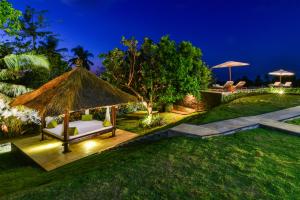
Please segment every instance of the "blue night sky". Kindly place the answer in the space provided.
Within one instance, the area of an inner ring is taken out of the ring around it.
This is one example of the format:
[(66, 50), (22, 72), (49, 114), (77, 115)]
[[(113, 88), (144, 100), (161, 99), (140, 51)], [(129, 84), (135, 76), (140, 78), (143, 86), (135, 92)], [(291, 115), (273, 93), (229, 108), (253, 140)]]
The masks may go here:
[[(300, 0), (242, 0), (238, 1), (228, 0), (172, 0), (83, 0), (12, 0), (13, 5), (20, 10), (24, 10), (26, 4), (39, 9), (49, 9), (48, 17), (51, 25), (51, 30), (59, 34), (61, 39), (61, 46), (71, 48), (80, 44), (94, 54), (96, 64), (101, 65), (96, 55), (120, 46), (121, 36), (129, 37), (134, 36), (139, 40), (146, 36), (156, 40), (167, 33), (175, 41), (188, 40), (202, 49), (205, 61), (210, 67), (229, 60), (249, 62), (252, 66), (233, 70), (233, 78), (238, 78), (244, 75), (253, 78), (258, 74), (263, 75), (269, 71), (282, 68), (296, 72), (300, 77)], [(227, 69), (214, 71), (220, 79), (227, 78)]]

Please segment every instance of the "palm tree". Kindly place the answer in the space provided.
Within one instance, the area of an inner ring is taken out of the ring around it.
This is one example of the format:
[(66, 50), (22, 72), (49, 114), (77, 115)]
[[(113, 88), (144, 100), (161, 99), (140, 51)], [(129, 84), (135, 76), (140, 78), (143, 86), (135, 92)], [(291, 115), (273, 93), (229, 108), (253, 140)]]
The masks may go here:
[(73, 66), (83, 67), (89, 70), (90, 70), (91, 65), (94, 65), (94, 63), (88, 59), (94, 57), (93, 54), (86, 50), (84, 50), (82, 46), (78, 46), (70, 50), (74, 53), (74, 57), (69, 60), (70, 65)]
[(30, 53), (24, 53), (26, 54), (21, 54), (17, 55), (13, 54), (8, 55), (1, 59), (0, 60), (1, 69), (0, 70), (0, 80), (8, 80), (13, 78), (17, 76), (20, 76), (21, 72), (34, 69), (41, 68), (49, 69), (49, 64), (48, 60), (45, 56), (41, 55), (37, 55)]
[(49, 27), (48, 26), (45, 16), (44, 16), (47, 11), (45, 10), (38, 11), (35, 9), (29, 6), (27, 6), (23, 14), (23, 18), (21, 20), (22, 25), (22, 29), (20, 35), (22, 36), (22, 40), (26, 39), (24, 38), (29, 38), (32, 49), (32, 50), (36, 50), (36, 45), (39, 38), (42, 38), (51, 34), (53, 33), (49, 31), (45, 31), (45, 28)]
[(68, 50), (67, 48), (58, 48), (59, 44), (59, 39), (52, 35), (50, 36), (48, 36), (45, 41), (40, 41), (40, 45), (37, 52), (40, 54), (46, 55), (49, 61), (50, 65), (50, 77), (53, 78), (59, 75), (60, 75), (69, 69), (68, 63), (62, 58), (64, 57), (62, 53), (65, 52), (69, 51)]
[(68, 51), (68, 49), (66, 48), (58, 48), (59, 40), (59, 39), (52, 35), (46, 38), (46, 41), (40, 41), (40, 45), (42, 45), (39, 47), (41, 52), (48, 54), (50, 56), (61, 56), (61, 53)]

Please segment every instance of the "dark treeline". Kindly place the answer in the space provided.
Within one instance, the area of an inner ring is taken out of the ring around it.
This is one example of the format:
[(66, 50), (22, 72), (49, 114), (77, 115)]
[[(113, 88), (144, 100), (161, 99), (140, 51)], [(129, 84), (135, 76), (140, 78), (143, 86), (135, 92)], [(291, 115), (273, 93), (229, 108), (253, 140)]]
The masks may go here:
[[(13, 34), (4, 30), (0, 42), (0, 59), (12, 54), (18, 55), (23, 54), (43, 55), (48, 59), (49, 65), (49, 69), (43, 68), (36, 68), (28, 70), (24, 70), (16, 72), (6, 73), (5, 82), (24, 85), (28, 87), (35, 88), (71, 69), (72, 66), (80, 66), (89, 69), (93, 64), (89, 59), (94, 56), (81, 46), (77, 46), (69, 51), (67, 48), (59, 48), (61, 39), (58, 34), (52, 31), (51, 28), (50, 23), (46, 17), (47, 10), (37, 10), (29, 6), (27, 6), (19, 18), (20, 25)], [(0, 62), (0, 70), (6, 69), (6, 67), (4, 62)], [(72, 56), (68, 56), (70, 51)], [(4, 81), (1, 77), (0, 81)], [(8, 75), (10, 75), (8, 79)]]

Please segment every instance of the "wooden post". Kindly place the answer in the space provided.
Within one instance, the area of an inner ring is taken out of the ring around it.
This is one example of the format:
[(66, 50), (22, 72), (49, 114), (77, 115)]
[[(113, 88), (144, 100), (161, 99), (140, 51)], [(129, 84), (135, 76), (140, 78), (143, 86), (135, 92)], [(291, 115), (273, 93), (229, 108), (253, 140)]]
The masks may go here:
[(41, 140), (42, 142), (45, 138), (43, 131), (44, 128), (46, 128), (46, 120), (45, 119), (46, 117), (44, 112), (41, 117)]
[(68, 130), (69, 126), (69, 110), (66, 110), (64, 114), (64, 127), (63, 131), (64, 137), (63, 145), (64, 149), (63, 153), (67, 153), (70, 152), (69, 145), (69, 141), (68, 143), (69, 138), (69, 134)]
[(116, 112), (117, 108), (116, 110), (116, 106), (112, 106), (111, 109), (111, 120), (113, 128), (112, 133), (113, 138), (115, 136), (116, 128), (116, 114), (117, 116)]

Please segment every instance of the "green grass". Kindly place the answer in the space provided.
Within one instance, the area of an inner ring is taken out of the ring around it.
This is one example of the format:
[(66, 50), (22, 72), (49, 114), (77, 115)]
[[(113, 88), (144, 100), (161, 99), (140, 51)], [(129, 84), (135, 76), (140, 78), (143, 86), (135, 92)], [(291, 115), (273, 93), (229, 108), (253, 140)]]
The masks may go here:
[[(166, 139), (157, 142), (136, 144), (123, 147), (86, 158), (50, 172), (45, 172), (18, 152), (0, 154), (0, 198), (8, 199), (99, 199), (248, 199), (297, 199), (300, 195), (300, 138), (271, 130), (261, 129), (255, 129), (224, 137), (216, 137), (208, 139), (190, 138), (182, 137)], [(136, 132), (141, 135), (164, 129), (182, 122), (204, 123), (237, 117), (264, 113), (299, 105), (300, 101), (300, 96), (292, 95), (281, 95), (269, 94), (259, 96), (245, 97), (217, 107), (205, 114), (197, 114), (190, 116), (184, 116), (171, 113), (161, 113), (167, 122), (166, 126), (143, 130), (138, 125), (139, 120), (143, 118), (146, 113), (134, 113), (118, 119), (118, 128)]]
[(228, 136), (223, 136), (206, 139), (189, 138), (183, 137), (172, 138), (150, 143), (136, 144), (92, 156), (51, 172), (45, 172), (29, 163), (17, 153), (9, 153), (0, 155), (0, 195), (5, 199), (29, 199), (34, 200), (55, 199), (193, 199), (297, 199), (300, 195), (300, 138), (275, 131), (260, 129), (255, 129)]
[(199, 113), (199, 112), (187, 115), (183, 115), (174, 113), (159, 113), (160, 116), (164, 119), (165, 123), (165, 125), (151, 128), (143, 128), (139, 126), (139, 122), (148, 114), (144, 111), (140, 111), (133, 113), (127, 114), (123, 117), (119, 117), (117, 120), (117, 128), (125, 130), (136, 133), (140, 135), (143, 135), (152, 133), (158, 131), (164, 130), (176, 125), (189, 121), (203, 114), (204, 113)]
[(286, 121), (286, 123), (295, 124), (296, 125), (300, 125), (300, 118), (295, 118), (297, 119), (294, 119)]
[(223, 104), (212, 109), (205, 114), (193, 119), (189, 121), (189, 123), (198, 124), (207, 123), (217, 121), (234, 118), (238, 117), (256, 115), (268, 112), (270, 112), (300, 105), (300, 95), (289, 95), (285, 94), (281, 95), (277, 94), (267, 94), (263, 95), (253, 96), (248, 97), (244, 97), (233, 101), (226, 104)]

